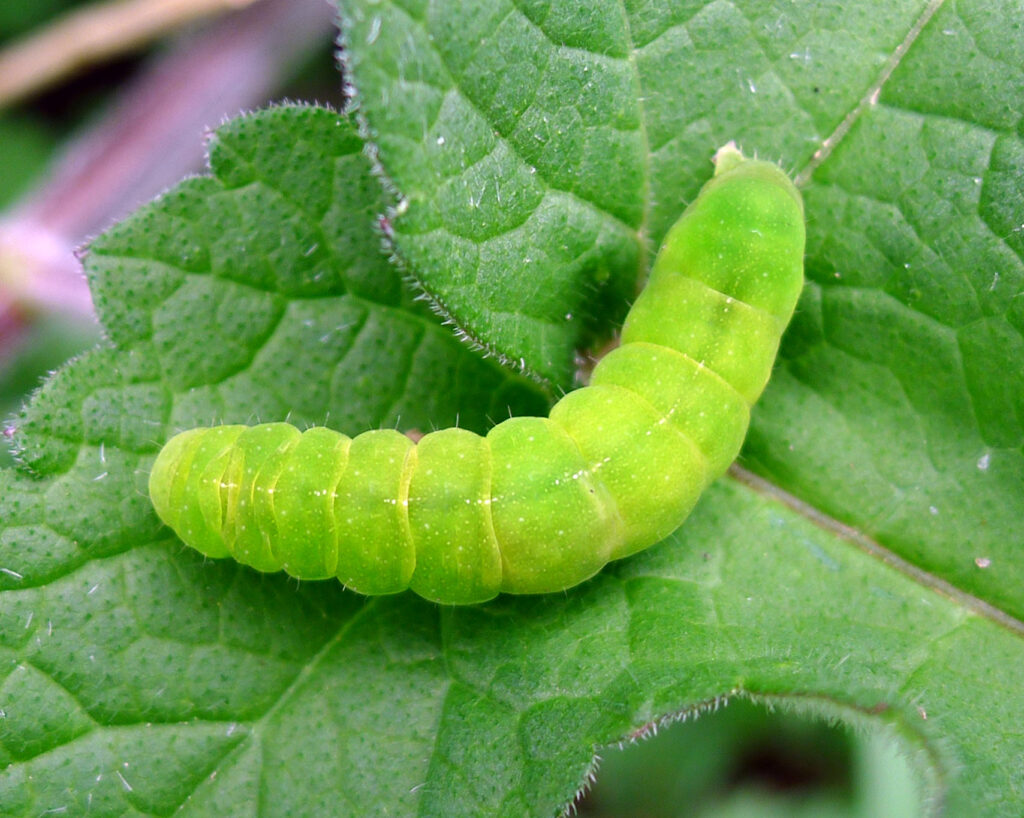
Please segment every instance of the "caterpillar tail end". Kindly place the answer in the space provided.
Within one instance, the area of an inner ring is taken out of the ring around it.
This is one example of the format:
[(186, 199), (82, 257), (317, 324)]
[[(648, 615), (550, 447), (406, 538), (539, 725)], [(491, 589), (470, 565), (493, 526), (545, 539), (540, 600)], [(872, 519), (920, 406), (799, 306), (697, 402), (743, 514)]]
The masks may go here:
[(748, 157), (741, 151), (734, 140), (731, 140), (716, 151), (712, 158), (715, 168), (712, 182), (741, 168), (748, 176), (764, 178), (771, 181), (785, 191), (797, 203), (802, 218), (804, 210), (802, 197), (790, 178), (779, 166), (771, 162)]
[(733, 139), (719, 148), (711, 159), (715, 166), (714, 175), (719, 176), (735, 168), (748, 159), (738, 147)]

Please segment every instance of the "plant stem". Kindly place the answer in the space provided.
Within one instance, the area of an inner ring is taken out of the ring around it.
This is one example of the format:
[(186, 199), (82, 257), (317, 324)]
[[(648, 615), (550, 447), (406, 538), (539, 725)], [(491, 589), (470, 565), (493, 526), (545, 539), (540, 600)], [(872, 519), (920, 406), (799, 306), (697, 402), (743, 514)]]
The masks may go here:
[(84, 7), (61, 17), (37, 33), (17, 42), (0, 53), (0, 107), (5, 107), (74, 73), (83, 66), (135, 49), (196, 19), (249, 6), (257, 0), (110, 0)]

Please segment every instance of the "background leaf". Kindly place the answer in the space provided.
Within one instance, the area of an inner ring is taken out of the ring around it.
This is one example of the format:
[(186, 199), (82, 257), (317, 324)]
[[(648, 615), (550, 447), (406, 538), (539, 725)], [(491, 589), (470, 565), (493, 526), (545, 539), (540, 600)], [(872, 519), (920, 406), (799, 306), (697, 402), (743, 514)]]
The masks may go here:
[(347, 61), (376, 159), (400, 198), (390, 229), (404, 268), (467, 334), (561, 387), (568, 385), (572, 350), (611, 326), (640, 280), (652, 245), (710, 172), (707, 157), (730, 137), (795, 169), (805, 188), (809, 220), (808, 287), (745, 450), (746, 471), (713, 486), (688, 524), (662, 544), (563, 594), (444, 609), (405, 595), (365, 601), (331, 583), (301, 583), (194, 556), (159, 527), (143, 490), (151, 457), (173, 430), (201, 423), (290, 417), (356, 432), (376, 425), (485, 427), (508, 412), (543, 412), (538, 387), (477, 357), (406, 296), (367, 226), (386, 205), (348, 123), (327, 110), (279, 109), (229, 124), (212, 143), (212, 178), (189, 180), (94, 243), (87, 265), (110, 343), (69, 365), (38, 394), (18, 425), (23, 473), (0, 472), (0, 645), (6, 670), (0, 691), (0, 811), (163, 815), (375, 813), (545, 815), (560, 809), (587, 779), (595, 750), (647, 724), (741, 696), (886, 729), (908, 751), (933, 810), (955, 815), (1019, 815), (1022, 749), (1020, 577), (1022, 333), (1020, 72), (1021, 32), (1008, 3), (775, 8), (754, 3), (640, 7), (593, 4), (420, 4), (346, 3)]

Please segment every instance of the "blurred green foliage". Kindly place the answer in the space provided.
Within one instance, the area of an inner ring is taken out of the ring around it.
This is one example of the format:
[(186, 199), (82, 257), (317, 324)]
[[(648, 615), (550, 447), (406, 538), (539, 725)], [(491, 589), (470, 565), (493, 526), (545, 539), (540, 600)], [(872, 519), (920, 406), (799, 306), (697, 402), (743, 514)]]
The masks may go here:
[(596, 785), (577, 803), (578, 814), (587, 818), (727, 818), (913, 818), (919, 815), (919, 799), (910, 768), (897, 747), (881, 733), (856, 733), (845, 727), (787, 712), (774, 712), (745, 700), (733, 700), (726, 708), (660, 729), (657, 734), (621, 749), (614, 747), (603, 750)]
[(22, 114), (0, 114), (0, 146), (5, 157), (0, 164), (0, 208), (6, 207), (18, 197), (43, 170), (57, 142), (54, 136), (38, 119)]
[(34, 0), (27, 2), (17, 0), (11, 1), (0, 3), (0, 44), (26, 33), (43, 22), (76, 6), (83, 4), (83, 0)]

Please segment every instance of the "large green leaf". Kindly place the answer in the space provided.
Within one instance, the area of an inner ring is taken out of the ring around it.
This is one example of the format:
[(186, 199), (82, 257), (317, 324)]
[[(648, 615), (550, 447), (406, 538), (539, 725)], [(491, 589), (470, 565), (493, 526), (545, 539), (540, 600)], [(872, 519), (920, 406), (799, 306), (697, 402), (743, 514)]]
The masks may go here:
[(484, 427), (506, 414), (544, 411), (537, 387), (479, 357), (405, 294), (370, 225), (387, 205), (348, 122), (329, 111), (287, 107), (236, 121), (217, 133), (209, 178), (189, 180), (94, 243), (86, 264), (110, 343), (65, 367), (36, 397), (18, 424), (23, 472), (0, 471), (0, 812), (122, 815), (551, 814), (566, 804), (590, 773), (594, 750), (656, 721), (741, 695), (885, 728), (911, 755), (935, 812), (1017, 816), (1024, 805), (1021, 563), (1024, 289), (1021, 22), (1011, 3), (790, 5), (368, 2), (345, 4), (347, 62), (372, 152), (399, 202), (385, 226), (405, 271), (471, 339), (564, 387), (574, 348), (609, 330), (642, 277), (650, 247), (710, 172), (709, 154), (730, 137), (795, 169), (805, 190), (809, 224), (808, 287), (745, 450), (745, 467), (711, 488), (690, 521), (667, 541), (563, 594), (444, 609), (405, 595), (364, 601), (333, 583), (301, 583), (197, 557), (158, 525), (144, 492), (149, 463), (170, 432), (199, 423), (284, 418), (357, 432), (375, 425)]

